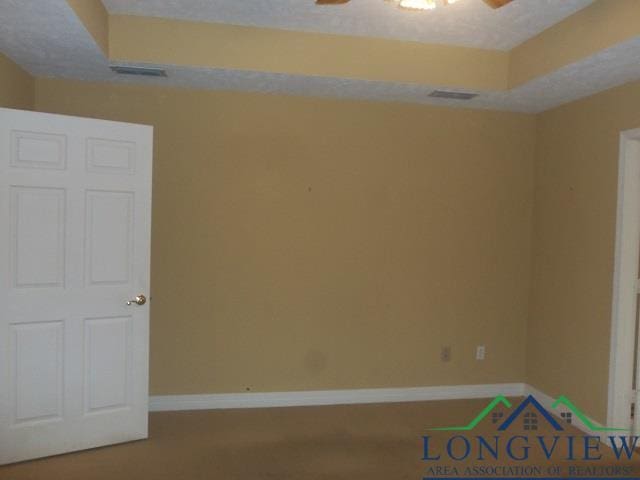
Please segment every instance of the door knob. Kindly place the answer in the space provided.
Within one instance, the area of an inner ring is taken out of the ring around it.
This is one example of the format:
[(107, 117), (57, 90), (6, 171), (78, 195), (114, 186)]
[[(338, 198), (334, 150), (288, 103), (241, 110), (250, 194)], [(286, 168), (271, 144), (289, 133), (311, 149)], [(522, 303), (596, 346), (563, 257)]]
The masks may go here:
[(146, 298), (143, 294), (139, 294), (133, 299), (126, 302), (128, 306), (129, 305), (135, 304), (140, 305), (144, 305), (146, 302)]

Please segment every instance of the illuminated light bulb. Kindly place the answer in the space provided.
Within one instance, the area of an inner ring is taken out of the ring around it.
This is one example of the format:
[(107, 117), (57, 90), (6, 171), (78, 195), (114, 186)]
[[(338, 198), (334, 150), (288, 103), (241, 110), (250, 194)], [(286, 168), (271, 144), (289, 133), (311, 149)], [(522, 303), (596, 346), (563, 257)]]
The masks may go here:
[(401, 0), (399, 4), (400, 7), (403, 8), (417, 10), (430, 10), (436, 8), (436, 4), (435, 0)]
[(445, 5), (451, 5), (457, 2), (459, 0), (444, 0)]

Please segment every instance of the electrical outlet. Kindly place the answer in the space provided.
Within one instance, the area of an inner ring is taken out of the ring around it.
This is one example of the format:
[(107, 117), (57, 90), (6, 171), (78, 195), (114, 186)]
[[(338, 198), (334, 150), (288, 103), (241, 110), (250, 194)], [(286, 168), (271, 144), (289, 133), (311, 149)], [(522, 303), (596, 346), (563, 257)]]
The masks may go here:
[(442, 362), (449, 362), (451, 359), (451, 347), (449, 346), (443, 346), (441, 352), (441, 358)]
[(476, 349), (476, 360), (484, 360), (485, 358), (485, 346), (483, 345), (479, 345)]

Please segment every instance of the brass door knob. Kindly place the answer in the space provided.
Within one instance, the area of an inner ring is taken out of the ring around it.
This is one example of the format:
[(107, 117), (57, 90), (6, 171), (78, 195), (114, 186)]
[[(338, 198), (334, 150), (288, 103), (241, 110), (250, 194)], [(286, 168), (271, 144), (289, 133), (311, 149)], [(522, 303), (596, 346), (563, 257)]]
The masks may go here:
[(127, 301), (127, 305), (137, 304), (138, 305), (144, 305), (146, 302), (146, 297), (142, 294), (138, 294), (134, 299)]

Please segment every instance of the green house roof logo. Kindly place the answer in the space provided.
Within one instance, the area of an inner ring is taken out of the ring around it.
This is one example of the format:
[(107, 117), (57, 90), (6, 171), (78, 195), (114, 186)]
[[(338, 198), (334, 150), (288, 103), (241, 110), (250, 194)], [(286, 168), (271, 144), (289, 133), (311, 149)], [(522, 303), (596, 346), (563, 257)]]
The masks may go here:
[[(533, 395), (529, 395), (524, 399), (502, 423), (498, 427), (498, 431), (506, 431), (514, 422), (518, 418), (525, 413), (528, 408), (533, 409), (556, 431), (563, 431), (564, 429), (556, 419)], [(555, 411), (562, 406), (583, 423), (590, 430), (596, 432), (621, 432), (628, 431), (628, 429), (603, 426), (598, 426), (590, 419), (572, 402), (566, 396), (562, 395), (555, 400), (551, 408)], [(466, 425), (460, 426), (431, 428), (434, 431), (471, 431), (486, 417), (498, 407), (503, 406), (508, 409), (512, 409), (512, 403), (503, 395), (498, 395)]]

